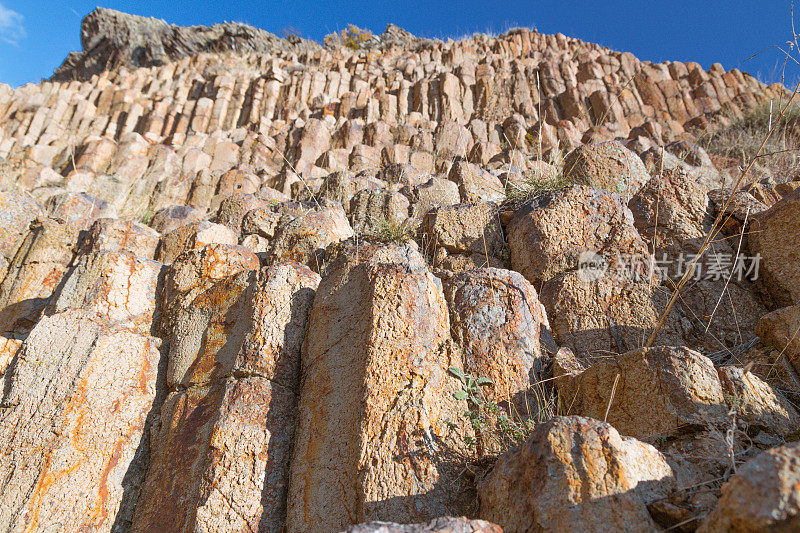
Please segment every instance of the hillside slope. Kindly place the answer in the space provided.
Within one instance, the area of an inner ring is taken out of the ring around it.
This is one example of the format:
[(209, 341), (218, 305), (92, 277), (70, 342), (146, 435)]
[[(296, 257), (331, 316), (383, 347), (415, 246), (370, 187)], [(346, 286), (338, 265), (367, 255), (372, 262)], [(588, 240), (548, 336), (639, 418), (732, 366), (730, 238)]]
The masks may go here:
[[(746, 73), (689, 63), (652, 64), (594, 44), (525, 29), (453, 42), (418, 38), (393, 25), (353, 47), (278, 37), (240, 23), (188, 28), (100, 8), (83, 19), (80, 52), (72, 53), (49, 81), (0, 91), (0, 531), (226, 532), (245, 531), (329, 532), (702, 531), (794, 530), (800, 519), (800, 341), (800, 172), (791, 159), (774, 172), (746, 156), (709, 155), (696, 141), (700, 135), (735, 128), (792, 97), (782, 85), (765, 86)], [(796, 117), (774, 122), (796, 139)]]

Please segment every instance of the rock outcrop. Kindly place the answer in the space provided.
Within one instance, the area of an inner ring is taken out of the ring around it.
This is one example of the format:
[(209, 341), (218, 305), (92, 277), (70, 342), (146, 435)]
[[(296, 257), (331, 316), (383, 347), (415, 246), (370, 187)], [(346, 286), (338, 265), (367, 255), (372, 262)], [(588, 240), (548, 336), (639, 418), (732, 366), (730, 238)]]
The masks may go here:
[[(72, 53), (49, 81), (0, 90), (0, 528), (16, 532), (306, 532), (401, 532), (796, 530), (800, 390), (800, 246), (795, 178), (771, 176), (731, 192), (740, 171), (697, 145), (700, 131), (721, 127), (787, 95), (782, 85), (766, 86), (741, 71), (676, 62), (656, 64), (580, 40), (523, 29), (453, 41), (419, 39), (391, 24), (381, 36), (351, 31), (321, 45), (232, 23), (187, 28), (100, 8), (87, 16), (81, 28), (82, 52)], [(720, 228), (684, 285), (680, 281), (714, 225)]]

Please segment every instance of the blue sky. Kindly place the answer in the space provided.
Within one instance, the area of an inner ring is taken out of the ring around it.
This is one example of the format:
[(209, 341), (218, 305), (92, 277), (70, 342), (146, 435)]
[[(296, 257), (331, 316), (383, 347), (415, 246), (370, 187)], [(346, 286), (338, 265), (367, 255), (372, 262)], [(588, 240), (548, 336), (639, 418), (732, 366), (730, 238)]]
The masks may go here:
[[(380, 33), (390, 21), (417, 35), (440, 38), (457, 37), (479, 31), (501, 32), (513, 26), (533, 27), (544, 33), (561, 33), (632, 53), (641, 59), (655, 61), (669, 60), (696, 61), (707, 67), (718, 61), (728, 68), (737, 67), (767, 81), (780, 80), (781, 53), (773, 48), (746, 62), (748, 57), (773, 45), (785, 45), (792, 35), (789, 0), (674, 0), (658, 2), (605, 0), (449, 1), (330, 1), (286, 0), (280, 1), (190, 0), (0, 0), (0, 81), (15, 86), (49, 77), (70, 51), (80, 50), (79, 29), (81, 19), (101, 1), (103, 6), (141, 15), (153, 16), (180, 25), (210, 24), (227, 20), (245, 22), (282, 36), (287, 29), (316, 40), (351, 23)], [(787, 67), (787, 84), (796, 83), (800, 76), (800, 66)], [(800, 32), (800, 4), (799, 0), (794, 20)], [(794, 55), (800, 62), (800, 54), (794, 49)]]

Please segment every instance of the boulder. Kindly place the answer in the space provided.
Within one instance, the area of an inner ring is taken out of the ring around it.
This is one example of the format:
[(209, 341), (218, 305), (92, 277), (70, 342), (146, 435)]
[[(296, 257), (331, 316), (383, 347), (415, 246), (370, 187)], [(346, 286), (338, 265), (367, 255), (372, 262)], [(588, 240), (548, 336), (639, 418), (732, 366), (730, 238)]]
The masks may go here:
[(64, 192), (52, 195), (44, 204), (44, 207), (50, 217), (67, 222), (79, 228), (88, 228), (97, 218), (116, 218), (117, 210), (106, 201), (79, 192)]
[(542, 328), (548, 329), (547, 316), (534, 288), (517, 272), (494, 268), (485, 268), (465, 272), (452, 277), (444, 285), (445, 293), (450, 309), (453, 336), (462, 348), (465, 372), (475, 377), (490, 378), (493, 384), (482, 389), (487, 399), (510, 408), (509, 401), (513, 401), (515, 409), (524, 416), (532, 414), (525, 412), (526, 400), (524, 396), (532, 384), (541, 379), (547, 358), (542, 352), (539, 336)]
[(800, 261), (796, 258), (800, 248), (800, 231), (795, 227), (800, 216), (800, 189), (784, 198), (767, 210), (753, 217), (748, 227), (748, 241), (751, 254), (760, 254), (759, 279), (768, 290), (770, 294), (779, 305), (786, 306), (796, 304), (800, 299)]
[(290, 260), (307, 265), (314, 269), (320, 269), (318, 257), (331, 244), (345, 240), (353, 236), (353, 230), (346, 217), (344, 210), (339, 206), (335, 205), (306, 213), (290, 219), (280, 225), (276, 231), (269, 257), (270, 262)]
[(751, 531), (756, 532), (779, 531), (793, 531), (800, 528), (800, 444), (794, 443), (777, 447), (762, 453), (745, 463), (725, 484), (722, 489), (722, 496), (714, 509), (703, 521), (698, 529), (698, 533), (708, 533), (716, 531)]
[(247, 212), (258, 208), (262, 208), (268, 203), (251, 194), (234, 194), (223, 199), (220, 204), (219, 208), (216, 215), (213, 219), (214, 222), (225, 226), (237, 235), (241, 233), (241, 228), (242, 220)]
[(800, 416), (790, 401), (778, 390), (774, 388), (750, 372), (735, 366), (726, 366), (718, 369), (719, 377), (726, 400), (731, 407), (736, 410), (737, 415), (750, 427), (758, 428), (781, 437), (789, 437), (800, 434)]
[(709, 200), (704, 190), (686, 173), (674, 172), (664, 176), (651, 178), (629, 201), (628, 205), (633, 215), (635, 225), (640, 234), (646, 239), (657, 256), (665, 255), (674, 261), (681, 252), (696, 254), (705, 237), (705, 232), (711, 225)]
[(523, 445), (501, 456), (490, 471), (478, 484), (481, 518), (498, 524), (508, 533), (531, 531), (630, 531), (656, 532), (660, 530), (648, 512), (647, 505), (665, 497), (674, 486), (673, 471), (663, 456), (652, 446), (628, 437), (623, 437), (609, 424), (588, 418), (559, 416), (538, 425)]
[(612, 268), (623, 262), (624, 256), (645, 256), (648, 252), (646, 245), (634, 226), (632, 214), (617, 194), (611, 194), (598, 189), (576, 185), (561, 190), (544, 193), (531, 199), (520, 207), (507, 227), (512, 269), (522, 273), (535, 287), (559, 274), (577, 269), (582, 255), (588, 252), (601, 255)]
[(161, 235), (154, 230), (142, 224), (118, 219), (100, 218), (95, 221), (84, 236), (78, 248), (78, 252), (83, 254), (102, 251), (113, 252), (132, 252), (135, 256), (147, 259), (153, 259)]
[(388, 226), (397, 227), (408, 218), (410, 204), (407, 198), (398, 192), (383, 190), (365, 190), (359, 192), (352, 198), (349, 212), (354, 231), (358, 233), (376, 233)]
[(176, 205), (162, 208), (155, 213), (149, 222), (149, 226), (162, 234), (166, 234), (171, 232), (184, 225), (198, 222), (203, 219), (203, 214), (198, 210), (190, 206)]
[(564, 177), (574, 183), (602, 189), (611, 193), (617, 193), (626, 201), (633, 197), (650, 178), (642, 160), (634, 153), (615, 141), (583, 145), (570, 152), (565, 158), (563, 164)]
[(422, 217), (432, 209), (439, 207), (453, 205), (460, 203), (460, 195), (457, 184), (452, 181), (434, 177), (423, 183), (413, 188), (411, 195), (413, 201), (412, 203), (413, 215), (418, 218)]
[(606, 420), (624, 434), (641, 439), (676, 435), (690, 427), (707, 427), (721, 426), (727, 419), (727, 409), (721, 385), (715, 369), (710, 359), (688, 348), (659, 346), (654, 348), (643, 348), (610, 358), (601, 358), (576, 375), (566, 375), (556, 380), (559, 400), (568, 413)]
[[(638, 281), (621, 278), (606, 273), (598, 279), (587, 279), (582, 273), (571, 271), (557, 276), (544, 284), (539, 294), (541, 302), (545, 305), (554, 336), (560, 345), (568, 347), (580, 356), (627, 352), (643, 345), (656, 325), (665, 303), (653, 289), (647, 281)], [(670, 321), (659, 333), (657, 343), (677, 342), (680, 337), (675, 335)]]
[(180, 226), (176, 229), (163, 235), (156, 250), (155, 259), (166, 264), (174, 262), (179, 255), (190, 250), (202, 248), (210, 244), (237, 244), (237, 235), (225, 226), (205, 221), (201, 221)]
[(447, 178), (458, 185), (461, 198), (464, 203), (473, 204), (484, 202), (490, 202), (501, 203), (505, 198), (505, 190), (500, 179), (477, 165), (460, 160), (453, 164)]
[(771, 312), (763, 316), (758, 322), (755, 331), (763, 343), (783, 355), (793, 368), (795, 373), (800, 374), (800, 330), (800, 306), (789, 306)]

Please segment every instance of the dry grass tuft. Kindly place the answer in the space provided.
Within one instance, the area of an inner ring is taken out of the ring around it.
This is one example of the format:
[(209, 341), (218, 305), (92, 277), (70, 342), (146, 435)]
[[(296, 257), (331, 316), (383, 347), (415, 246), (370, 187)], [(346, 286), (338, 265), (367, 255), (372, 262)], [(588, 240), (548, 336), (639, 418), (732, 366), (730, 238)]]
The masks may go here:
[[(729, 159), (742, 169), (754, 162), (754, 169), (763, 174), (771, 174), (779, 183), (800, 178), (800, 107), (800, 103), (791, 104), (782, 116), (777, 103), (767, 103), (755, 109), (744, 117), (733, 121), (729, 125), (703, 135), (699, 139), (699, 144), (711, 154)], [(766, 134), (773, 126), (777, 126), (760, 153), (759, 150)]]

